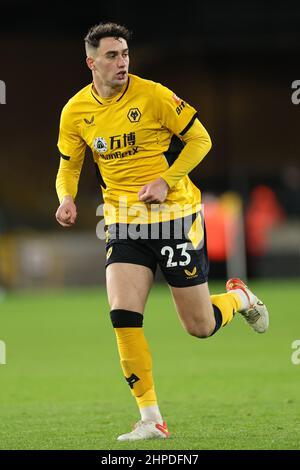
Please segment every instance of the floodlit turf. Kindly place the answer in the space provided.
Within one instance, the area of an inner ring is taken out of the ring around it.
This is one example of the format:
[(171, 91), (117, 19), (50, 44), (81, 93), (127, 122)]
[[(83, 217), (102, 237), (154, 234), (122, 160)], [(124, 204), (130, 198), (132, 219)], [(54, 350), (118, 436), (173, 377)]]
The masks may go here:
[[(21, 293), (8, 295), (0, 305), (0, 340), (5, 341), (7, 350), (7, 365), (0, 365), (0, 449), (7, 449), (205, 449), (300, 449), (300, 365), (292, 365), (291, 358), (293, 341), (300, 338), (300, 320), (299, 311), (300, 295), (299, 282), (274, 281), (252, 283), (267, 304), (271, 313), (271, 325), (268, 333), (264, 335), (253, 333), (240, 316), (211, 339), (201, 340), (188, 336), (183, 330), (177, 318), (167, 286), (157, 286), (152, 290), (146, 311), (145, 329), (153, 355), (156, 386), (161, 409), (172, 434), (170, 440), (121, 443), (116, 442), (117, 435), (129, 431), (131, 426), (138, 418), (136, 406), (121, 372), (113, 330), (110, 323), (105, 291), (100, 289), (75, 290), (47, 293)], [(222, 285), (211, 283), (211, 293), (222, 292)]]

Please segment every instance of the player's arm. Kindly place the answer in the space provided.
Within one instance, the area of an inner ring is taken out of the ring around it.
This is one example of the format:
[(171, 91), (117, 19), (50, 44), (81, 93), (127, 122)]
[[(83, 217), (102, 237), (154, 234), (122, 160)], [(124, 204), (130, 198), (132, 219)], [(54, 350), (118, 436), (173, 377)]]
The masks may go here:
[(148, 203), (152, 202), (161, 203), (166, 199), (168, 191), (171, 188), (182, 178), (195, 168), (201, 161), (209, 151), (212, 145), (211, 140), (207, 131), (197, 118), (195, 119), (190, 128), (183, 134), (182, 139), (185, 143), (185, 146), (174, 163), (161, 175), (161, 177), (144, 186), (139, 192), (139, 199), (144, 202)]
[(56, 220), (64, 227), (69, 227), (75, 224), (77, 216), (77, 210), (74, 202), (77, 192), (79, 179), (83, 161), (80, 161), (71, 157), (66, 162), (65, 156), (61, 156), (60, 163), (56, 179), (56, 190), (60, 204), (56, 212)]
[(66, 106), (62, 113), (60, 124), (58, 146), (60, 153), (60, 163), (56, 179), (56, 190), (60, 204), (55, 215), (58, 222), (64, 227), (70, 227), (75, 223), (77, 215), (77, 210), (74, 201), (77, 193), (79, 180), (85, 154), (85, 150), (86, 144), (82, 139), (77, 129), (70, 112)]
[(203, 159), (210, 150), (212, 145), (210, 137), (208, 133), (200, 121), (196, 118), (190, 127), (184, 134), (180, 136), (185, 144), (186, 144), (175, 161), (161, 176), (168, 185), (170, 189), (181, 179), (192, 171)]
[(161, 203), (166, 199), (168, 191), (182, 178), (198, 165), (211, 148), (211, 140), (208, 133), (197, 117), (197, 112), (193, 107), (176, 96), (172, 91), (157, 83), (153, 97), (152, 105), (155, 113), (155, 117), (162, 125), (181, 138), (185, 144), (183, 149), (178, 156), (175, 162), (157, 179), (145, 185), (139, 192), (139, 199), (144, 202), (156, 202)]

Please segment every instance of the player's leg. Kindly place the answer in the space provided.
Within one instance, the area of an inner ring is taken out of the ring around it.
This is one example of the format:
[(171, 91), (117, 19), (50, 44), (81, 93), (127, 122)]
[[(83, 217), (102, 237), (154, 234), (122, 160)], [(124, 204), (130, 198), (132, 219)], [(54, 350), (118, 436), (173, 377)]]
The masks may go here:
[(254, 295), (240, 279), (230, 279), (226, 285), (227, 293), (215, 295), (210, 295), (207, 283), (197, 285), (189, 287), (174, 287), (170, 286), (178, 314), (184, 327), (191, 335), (203, 338), (210, 336), (221, 328), (229, 323), (237, 312), (241, 313), (249, 325), (258, 333), (263, 333), (268, 329), (269, 323), (269, 317), (267, 309), (264, 303)]
[(108, 298), (111, 310), (111, 318), (116, 336), (122, 369), (127, 382), (140, 410), (141, 420), (132, 432), (119, 436), (118, 440), (131, 440), (168, 437), (168, 431), (160, 413), (155, 392), (152, 371), (152, 359), (143, 329), (143, 315), (146, 302), (153, 280), (153, 271), (148, 267), (136, 264), (116, 262), (108, 265), (106, 272)]
[(236, 294), (228, 293), (217, 295), (210, 295), (207, 282), (189, 287), (178, 287), (170, 286), (179, 317), (184, 327), (189, 334), (201, 338), (205, 338), (214, 334), (219, 328), (228, 324), (232, 319), (234, 315), (238, 310), (240, 306), (239, 300)]
[(117, 262), (108, 265), (106, 271), (106, 283), (108, 300), (111, 310), (116, 309), (122, 309), (136, 311), (143, 315), (147, 298), (152, 285), (154, 276), (152, 271), (150, 268), (141, 265), (122, 262)]
[(221, 327), (226, 325), (232, 320), (235, 313), (240, 312), (244, 315), (249, 324), (258, 332), (265, 332), (268, 326), (268, 316), (266, 308), (241, 281), (233, 279), (227, 283), (227, 292), (217, 295), (210, 295), (207, 282), (209, 266), (206, 244), (205, 229), (198, 225), (199, 218), (191, 221), (187, 217), (182, 225), (187, 229), (180, 239), (161, 240), (155, 245), (161, 270), (170, 286), (179, 316), (185, 329), (191, 334), (198, 337), (207, 337), (217, 332)]

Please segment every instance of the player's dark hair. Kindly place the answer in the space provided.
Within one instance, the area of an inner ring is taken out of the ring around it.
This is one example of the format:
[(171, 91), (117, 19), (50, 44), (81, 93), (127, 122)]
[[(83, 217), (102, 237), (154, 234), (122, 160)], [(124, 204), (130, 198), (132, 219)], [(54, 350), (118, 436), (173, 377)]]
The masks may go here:
[(98, 48), (100, 40), (105, 37), (123, 38), (127, 41), (129, 41), (132, 35), (131, 31), (128, 30), (125, 26), (110, 22), (105, 22), (92, 26), (89, 30), (87, 34), (84, 39), (85, 43), (95, 48)]

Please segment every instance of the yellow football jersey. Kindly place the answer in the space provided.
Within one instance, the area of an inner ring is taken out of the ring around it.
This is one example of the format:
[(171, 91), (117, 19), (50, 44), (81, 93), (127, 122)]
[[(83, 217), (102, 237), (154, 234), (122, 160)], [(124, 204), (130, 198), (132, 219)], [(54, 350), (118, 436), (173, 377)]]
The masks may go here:
[(62, 111), (58, 143), (58, 147), (62, 157), (56, 183), (57, 191), (60, 201), (67, 194), (75, 198), (80, 174), (87, 145), (91, 148), (94, 160), (99, 169), (105, 209), (105, 220), (107, 224), (118, 222), (131, 223), (131, 222), (148, 223), (172, 219), (188, 215), (200, 209), (200, 192), (186, 175), (170, 189), (164, 203), (152, 205), (139, 202), (138, 191), (146, 184), (162, 176), (169, 167), (165, 154), (168, 149), (173, 135), (181, 137), (198, 115), (196, 110), (177, 96), (170, 90), (161, 84), (130, 74), (128, 81), (119, 94), (110, 99), (104, 99), (97, 94), (92, 84), (85, 87), (69, 100)]

